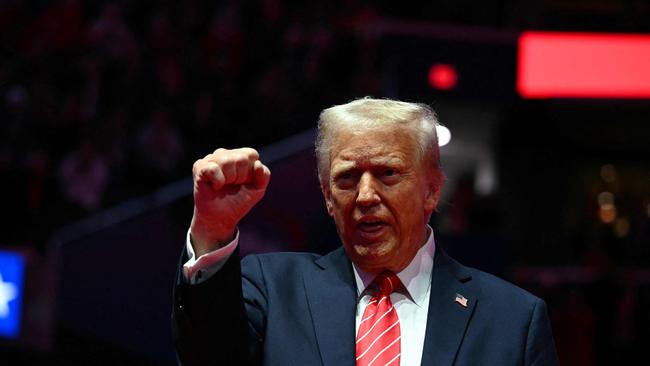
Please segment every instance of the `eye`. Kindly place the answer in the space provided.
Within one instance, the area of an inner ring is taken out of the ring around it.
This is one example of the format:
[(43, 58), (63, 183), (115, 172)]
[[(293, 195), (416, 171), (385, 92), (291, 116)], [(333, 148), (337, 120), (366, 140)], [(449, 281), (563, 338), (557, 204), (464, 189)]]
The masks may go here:
[(343, 182), (350, 181), (354, 178), (352, 172), (343, 172), (335, 176), (334, 180), (338, 183)]
[(386, 168), (381, 170), (381, 180), (386, 184), (391, 185), (397, 183), (399, 180), (399, 172), (397, 169), (391, 168)]
[(334, 177), (334, 182), (339, 188), (346, 189), (351, 187), (354, 186), (356, 178), (356, 174), (352, 171), (345, 171), (338, 174)]

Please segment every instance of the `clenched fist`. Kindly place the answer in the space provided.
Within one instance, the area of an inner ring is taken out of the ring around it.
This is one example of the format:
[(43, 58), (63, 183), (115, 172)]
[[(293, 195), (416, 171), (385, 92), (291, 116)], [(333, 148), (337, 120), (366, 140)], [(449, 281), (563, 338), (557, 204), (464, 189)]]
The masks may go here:
[(196, 161), (193, 166), (194, 198), (194, 211), (190, 231), (193, 246), (197, 256), (201, 255), (216, 249), (226, 244), (233, 239), (237, 224), (264, 195), (270, 179), (270, 169), (260, 162), (258, 152), (250, 148), (244, 148), (229, 150), (220, 148), (203, 158)]

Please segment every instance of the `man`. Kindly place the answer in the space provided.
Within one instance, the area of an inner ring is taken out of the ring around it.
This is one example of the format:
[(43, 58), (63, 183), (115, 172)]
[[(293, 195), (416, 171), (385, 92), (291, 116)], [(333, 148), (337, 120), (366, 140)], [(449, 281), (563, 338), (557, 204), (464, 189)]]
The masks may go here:
[(437, 205), (444, 177), (439, 165), (435, 114), (425, 105), (365, 98), (322, 111), (316, 147), (319, 177), (327, 211), (335, 222), (343, 247), (323, 257), (304, 253), (278, 253), (246, 257), (240, 264), (237, 252), (237, 224), (263, 196), (271, 175), (254, 149), (217, 150), (194, 163), (194, 214), (175, 292), (174, 327), (179, 358), (184, 365), (264, 364), (271, 365), (552, 365), (558, 364), (544, 301), (493, 276), (460, 265), (435, 246), (432, 229), (426, 224)]

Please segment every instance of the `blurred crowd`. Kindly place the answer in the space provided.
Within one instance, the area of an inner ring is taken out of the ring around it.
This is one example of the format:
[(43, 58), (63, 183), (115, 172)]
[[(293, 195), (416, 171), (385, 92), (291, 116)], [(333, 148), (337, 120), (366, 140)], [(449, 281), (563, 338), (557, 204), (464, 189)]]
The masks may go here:
[(79, 0), (32, 1), (14, 0), (0, 2), (0, 171), (3, 177), (0, 192), (9, 230), (3, 237), (3, 245), (32, 243), (42, 248), (53, 228), (124, 199), (150, 190), (190, 172), (191, 162), (218, 147), (245, 144), (259, 146), (314, 125), (318, 110), (356, 95), (379, 94), (380, 82), (373, 59), (374, 43), (371, 33), (358, 31), (378, 17), (377, 9), (360, 1), (342, 1), (334, 7), (329, 1), (306, 4), (276, 0), (242, 1), (214, 1), (200, 0), (145, 2), (111, 1), (83, 2)]
[[(349, 0), (217, 0), (156, 1), (4, 0), (0, 2), (0, 201), (3, 209), (3, 233), (0, 246), (23, 245), (44, 249), (52, 230), (121, 201), (147, 192), (189, 174), (192, 162), (219, 147), (250, 145), (258, 148), (286, 136), (314, 126), (320, 109), (363, 95), (385, 96), (391, 84), (382, 79), (386, 57), (373, 25), (388, 17), (445, 21), (465, 20), (476, 25), (519, 27), (527, 18), (516, 18), (517, 9), (528, 9), (525, 2), (404, 2)], [(537, 290), (548, 300), (561, 359), (575, 365), (630, 363), (643, 352), (649, 335), (650, 275), (646, 269), (650, 259), (650, 209), (646, 174), (639, 180), (636, 168), (614, 180), (579, 175), (555, 162), (566, 161), (566, 150), (548, 148), (548, 137), (530, 128), (533, 115), (539, 115), (538, 126), (553, 120), (534, 111), (510, 123), (508, 143), (520, 141), (507, 150), (500, 162), (512, 180), (502, 194), (529, 190), (511, 198), (475, 196), (472, 182), (461, 179), (455, 182), (453, 197), (438, 227), (447, 232), (453, 255), (498, 275), (533, 252), (541, 262), (579, 264), (586, 274), (550, 272), (531, 270), (524, 275), (510, 274), (519, 284), (543, 283)], [(510, 216), (521, 216), (528, 224), (517, 225), (525, 235), (514, 245), (506, 240)], [(548, 183), (548, 177), (572, 176), (576, 186)], [(544, 149), (524, 149), (537, 137)], [(564, 201), (572, 201), (572, 208), (557, 212)], [(637, 266), (630, 271), (618, 271), (621, 264)], [(620, 216), (611, 215), (615, 202)], [(549, 197), (561, 197), (555, 205)]]

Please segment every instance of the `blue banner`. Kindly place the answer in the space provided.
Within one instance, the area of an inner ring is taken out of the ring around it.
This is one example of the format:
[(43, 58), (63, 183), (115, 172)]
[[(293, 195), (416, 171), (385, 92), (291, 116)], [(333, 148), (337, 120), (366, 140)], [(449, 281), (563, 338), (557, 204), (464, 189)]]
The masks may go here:
[(21, 310), (24, 285), (23, 281), (24, 277), (25, 264), (22, 256), (14, 252), (0, 251), (0, 336), (7, 338), (16, 338), (20, 334), (21, 320)]

